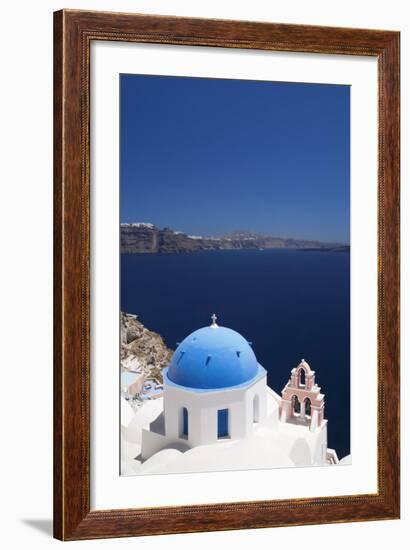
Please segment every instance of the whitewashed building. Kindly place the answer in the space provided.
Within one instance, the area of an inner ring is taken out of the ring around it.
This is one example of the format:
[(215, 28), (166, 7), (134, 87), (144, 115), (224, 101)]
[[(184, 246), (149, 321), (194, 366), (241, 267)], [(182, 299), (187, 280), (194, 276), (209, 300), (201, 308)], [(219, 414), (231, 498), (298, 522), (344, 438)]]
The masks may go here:
[[(267, 372), (258, 362), (250, 344), (243, 336), (229, 328), (217, 326), (215, 314), (211, 325), (197, 330), (188, 336), (177, 348), (168, 367), (163, 370), (164, 390), (162, 402), (152, 406), (146, 418), (137, 419), (123, 428), (125, 436), (124, 455), (129, 454), (129, 463), (125, 458), (123, 471), (127, 473), (179, 471), (197, 471), (199, 463), (206, 462), (212, 470), (214, 464), (220, 469), (248, 467), (270, 467), (336, 464), (338, 460), (337, 453), (327, 447), (327, 421), (324, 417), (324, 396), (315, 382), (315, 374), (304, 360), (292, 371), (290, 380), (280, 396), (267, 386)], [(134, 426), (142, 426), (140, 440)]]
[(205, 445), (226, 440), (235, 440), (247, 437), (253, 431), (254, 425), (266, 419), (266, 370), (259, 364), (249, 343), (238, 333), (226, 327), (218, 327), (215, 315), (211, 326), (202, 328), (189, 335), (177, 348), (170, 364), (163, 372), (164, 382), (164, 409), (162, 414), (142, 436), (142, 458), (146, 459), (162, 448), (174, 444), (191, 448), (198, 445)]

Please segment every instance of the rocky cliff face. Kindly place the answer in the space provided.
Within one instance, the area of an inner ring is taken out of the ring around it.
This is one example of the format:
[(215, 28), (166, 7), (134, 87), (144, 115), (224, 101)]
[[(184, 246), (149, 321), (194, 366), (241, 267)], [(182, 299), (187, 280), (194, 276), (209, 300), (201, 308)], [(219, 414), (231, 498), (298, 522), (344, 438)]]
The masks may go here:
[(219, 239), (212, 239), (200, 237), (189, 236), (183, 233), (167, 228), (159, 229), (150, 224), (121, 224), (121, 252), (126, 253), (168, 253), (191, 252), (201, 250), (211, 250), (223, 248), (227, 248), (228, 242), (224, 243)]
[(173, 253), (192, 252), (204, 250), (227, 250), (250, 249), (270, 249), (277, 248), (327, 250), (347, 250), (348, 246), (335, 243), (324, 243), (324, 242), (282, 238), (257, 234), (250, 232), (237, 232), (221, 237), (212, 237), (193, 236), (168, 228), (160, 229), (149, 223), (134, 223), (130, 224), (121, 224), (121, 253)]
[(163, 383), (162, 373), (162, 369), (167, 366), (172, 357), (173, 351), (168, 348), (160, 335), (145, 328), (141, 322), (137, 320), (136, 316), (121, 312), (121, 365), (128, 364), (138, 365), (138, 370), (145, 373), (147, 378), (155, 378)]

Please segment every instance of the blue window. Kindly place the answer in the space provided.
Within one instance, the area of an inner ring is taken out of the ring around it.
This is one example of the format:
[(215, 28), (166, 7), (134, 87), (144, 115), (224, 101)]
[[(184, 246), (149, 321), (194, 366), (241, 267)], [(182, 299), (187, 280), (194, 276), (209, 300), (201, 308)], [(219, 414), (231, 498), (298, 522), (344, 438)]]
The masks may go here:
[(228, 409), (221, 409), (223, 410), (218, 410), (218, 438), (226, 437), (229, 436), (228, 427)]
[(187, 437), (188, 435), (188, 413), (187, 408), (184, 407), (182, 410), (182, 435)]

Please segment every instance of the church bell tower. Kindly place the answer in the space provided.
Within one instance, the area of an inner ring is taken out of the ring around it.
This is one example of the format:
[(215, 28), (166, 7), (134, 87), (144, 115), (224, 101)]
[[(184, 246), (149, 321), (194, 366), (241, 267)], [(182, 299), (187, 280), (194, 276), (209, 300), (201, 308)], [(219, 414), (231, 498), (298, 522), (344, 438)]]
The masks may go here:
[(314, 431), (322, 426), (326, 421), (324, 417), (324, 394), (320, 393), (320, 388), (315, 382), (315, 373), (303, 358), (298, 366), (292, 369), (290, 379), (282, 391), (282, 395), (280, 409), (280, 418), (281, 422), (288, 422), (298, 424), (308, 424), (310, 431)]

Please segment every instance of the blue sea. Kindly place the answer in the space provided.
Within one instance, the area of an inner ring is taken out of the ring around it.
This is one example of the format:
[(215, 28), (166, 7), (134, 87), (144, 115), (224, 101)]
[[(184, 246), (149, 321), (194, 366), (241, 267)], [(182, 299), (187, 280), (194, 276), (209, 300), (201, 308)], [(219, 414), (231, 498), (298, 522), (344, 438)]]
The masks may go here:
[(211, 323), (210, 315), (215, 312), (218, 317), (217, 323), (240, 332), (251, 343), (259, 362), (268, 370), (268, 384), (279, 394), (289, 378), (291, 369), (304, 358), (316, 373), (316, 381), (325, 395), (325, 416), (328, 420), (328, 446), (336, 450), (340, 459), (350, 452), (350, 252), (276, 250), (209, 251), (184, 254), (122, 254), (121, 259), (121, 311), (137, 314), (143, 324), (163, 337), (167, 346), (173, 349), (192, 331)]

